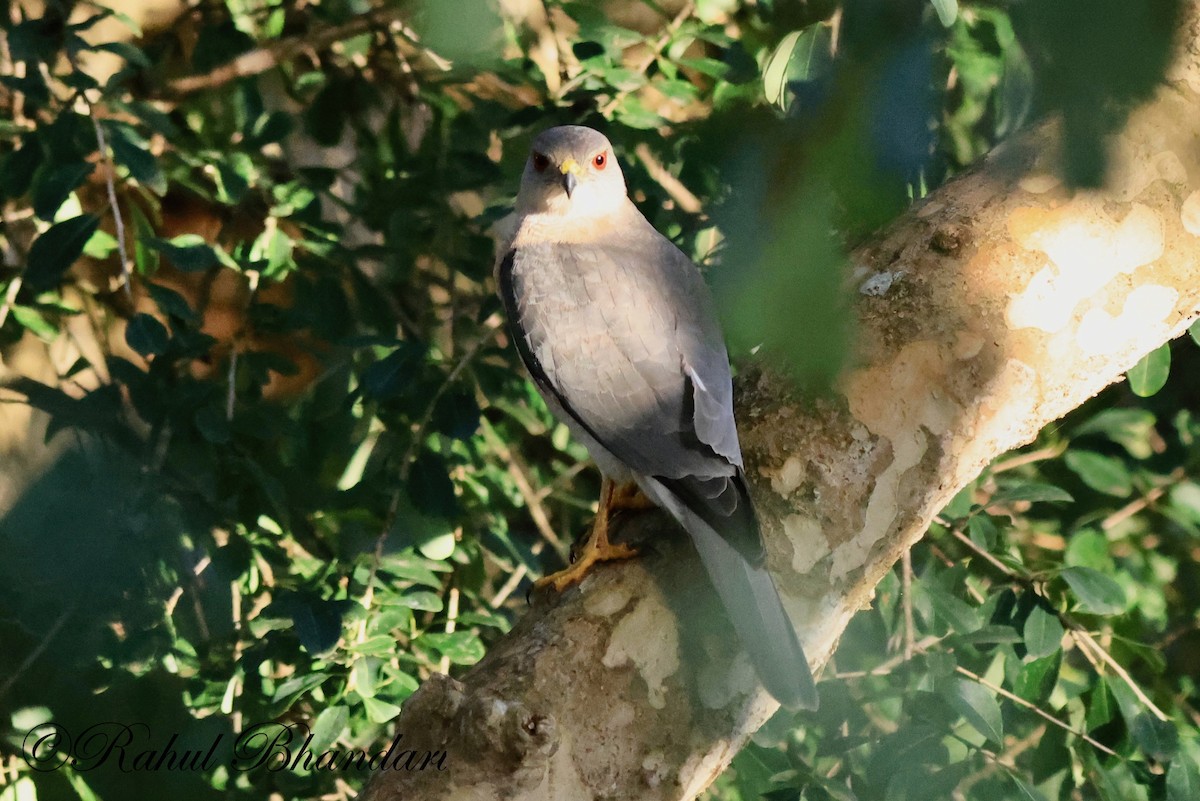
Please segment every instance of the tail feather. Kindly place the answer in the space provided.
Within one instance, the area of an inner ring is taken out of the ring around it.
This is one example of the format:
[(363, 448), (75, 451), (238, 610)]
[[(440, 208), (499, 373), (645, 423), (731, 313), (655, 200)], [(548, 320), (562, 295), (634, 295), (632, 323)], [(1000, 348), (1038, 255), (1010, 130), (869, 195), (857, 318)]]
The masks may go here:
[(754, 564), (709, 522), (657, 479), (645, 477), (640, 483), (643, 489), (657, 504), (671, 513), (689, 532), (714, 587), (765, 688), (784, 706), (790, 709), (817, 709), (818, 696), (806, 657), (772, 579), (762, 564)]

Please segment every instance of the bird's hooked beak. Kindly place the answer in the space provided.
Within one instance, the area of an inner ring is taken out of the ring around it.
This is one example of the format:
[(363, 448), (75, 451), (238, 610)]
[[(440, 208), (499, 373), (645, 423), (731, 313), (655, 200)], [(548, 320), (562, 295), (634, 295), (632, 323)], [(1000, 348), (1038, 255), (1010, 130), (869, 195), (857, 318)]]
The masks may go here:
[(576, 161), (572, 158), (567, 158), (560, 166), (560, 170), (562, 174), (562, 185), (568, 197), (571, 197), (578, 184), (578, 175), (582, 170)]

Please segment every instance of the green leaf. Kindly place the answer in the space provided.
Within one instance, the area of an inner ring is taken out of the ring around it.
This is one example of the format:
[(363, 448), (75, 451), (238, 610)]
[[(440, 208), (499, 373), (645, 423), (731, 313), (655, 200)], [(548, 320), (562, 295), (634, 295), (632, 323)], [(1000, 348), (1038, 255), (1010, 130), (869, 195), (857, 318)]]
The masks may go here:
[(401, 579), (413, 583), (441, 590), (443, 586), (443, 581), (439, 576), (436, 569), (448, 570), (448, 568), (436, 562), (432, 562), (417, 556), (410, 551), (405, 551), (390, 557), (387, 562), (387, 569)]
[(986, 506), (990, 507), (996, 505), (1020, 502), (1071, 502), (1075, 499), (1068, 493), (1055, 485), (1033, 482), (1009, 485), (1001, 489), (988, 500)]
[(823, 23), (816, 23), (798, 31), (793, 32), (784, 37), (766, 61), (763, 70), (763, 89), (765, 100), (781, 108), (786, 108), (788, 104), (788, 84), (795, 81), (815, 80), (824, 74), (832, 62), (831, 51), (832, 37), (830, 28)]
[(1160, 762), (1172, 759), (1178, 751), (1179, 746), (1178, 733), (1173, 722), (1161, 720), (1150, 712), (1142, 712), (1135, 716), (1130, 726), (1132, 736), (1142, 750)]
[(399, 716), (401, 710), (399, 706), (383, 701), (373, 697), (362, 697), (362, 701), (367, 713), (368, 718), (371, 722), (380, 724), (389, 722)]
[(183, 296), (174, 290), (160, 284), (148, 283), (146, 286), (153, 300), (162, 312), (172, 318), (189, 323), (198, 323), (198, 316)]
[(58, 338), (59, 331), (58, 327), (48, 320), (41, 312), (34, 308), (18, 304), (14, 304), (11, 308), (11, 314), (14, 320), (20, 325), (31, 332), (44, 341), (51, 342)]
[(38, 144), (32, 131), (23, 138), (20, 148), (8, 154), (0, 163), (0, 192), (6, 197), (15, 199), (27, 192), (35, 175), (44, 157), (42, 149)]
[(371, 364), (362, 374), (362, 388), (367, 396), (379, 400), (387, 400), (398, 395), (416, 382), (426, 352), (422, 346), (407, 341), (399, 344), (392, 352), (382, 359)]
[(1086, 567), (1067, 567), (1061, 574), (1071, 588), (1079, 602), (1079, 607), (1082, 611), (1099, 615), (1114, 615), (1124, 611), (1126, 604), (1125, 593), (1121, 586), (1112, 578), (1096, 570)]
[(410, 503), (401, 502), (390, 534), (400, 541), (416, 545), (423, 556), (436, 561), (445, 561), (453, 552), (455, 543), (454, 536), (455, 525), (445, 516), (427, 514)]
[(972, 542), (982, 550), (990, 552), (995, 548), (999, 533), (997, 528), (991, 517), (985, 514), (979, 514), (969, 518), (967, 525), (969, 536)]
[(430, 421), (432, 429), (456, 439), (469, 440), (478, 428), (481, 412), (473, 392), (463, 388), (450, 390), (444, 393), (437, 403)]
[(1018, 795), (1016, 797), (1022, 801), (1045, 801), (1045, 797), (1041, 792), (1014, 773), (1007, 774), (1017, 789)]
[(1182, 516), (1194, 523), (1200, 524), (1200, 484), (1190, 481), (1184, 481), (1169, 489), (1168, 496), (1171, 506)]
[(311, 728), (312, 743), (309, 747), (313, 753), (319, 753), (329, 748), (341, 735), (349, 722), (349, 711), (346, 706), (338, 705), (326, 708), (318, 715)]
[(1120, 459), (1086, 450), (1070, 450), (1064, 456), (1064, 461), (1068, 468), (1075, 472), (1087, 486), (1099, 492), (1118, 497), (1126, 497), (1132, 492), (1132, 477), (1129, 470)]
[(218, 198), (222, 203), (235, 204), (240, 203), (248, 191), (250, 186), (253, 170), (253, 164), (241, 153), (233, 153), (228, 159), (224, 159), (216, 165), (218, 193)]
[(247, 143), (257, 147), (283, 140), (291, 131), (293, 127), (293, 117), (285, 112), (277, 111), (260, 116), (255, 122), (254, 126), (247, 139)]
[(1111, 556), (1109, 540), (1102, 532), (1089, 528), (1075, 531), (1068, 541), (1067, 548), (1063, 556), (1064, 566), (1077, 566), (1088, 567), (1107, 574), (1115, 573), (1115, 563)]
[(622, 124), (631, 128), (650, 130), (659, 127), (663, 122), (662, 117), (657, 113), (646, 106), (637, 95), (627, 95), (622, 100), (615, 113), (616, 119)]
[(1180, 752), (1172, 762), (1167, 774), (1166, 787), (1166, 801), (1194, 801), (1200, 798), (1200, 769), (1187, 752)]
[(1074, 430), (1077, 437), (1096, 434), (1105, 436), (1123, 447), (1135, 458), (1142, 459), (1150, 457), (1153, 452), (1152, 438), (1155, 434), (1156, 416), (1148, 410), (1136, 408), (1111, 408), (1100, 412)]
[(947, 28), (951, 27), (955, 21), (958, 15), (958, 4), (957, 0), (930, 0), (937, 14), (942, 25)]
[(86, 214), (57, 223), (41, 234), (34, 242), (29, 251), (24, 283), (32, 291), (39, 292), (54, 288), (80, 255), (88, 241), (99, 225), (99, 218), (94, 215)]
[(955, 640), (956, 644), (986, 645), (1023, 643), (1023, 636), (1010, 625), (996, 624), (982, 626), (977, 630), (964, 634), (958, 635)]
[(167, 184), (156, 159), (150, 151), (147, 143), (127, 124), (111, 123), (106, 126), (109, 131), (109, 142), (115, 162), (127, 168), (134, 179), (160, 196), (166, 192)]
[(680, 66), (692, 69), (710, 77), (723, 81), (730, 70), (729, 65), (722, 61), (711, 58), (681, 58), (676, 61)]
[(450, 558), (454, 551), (456, 544), (455, 532), (448, 530), (431, 537), (418, 538), (416, 542), (419, 552), (427, 558), (437, 561), (443, 561)]
[(157, 319), (151, 315), (144, 313), (138, 313), (129, 320), (125, 333), (126, 342), (133, 350), (144, 357), (155, 356), (164, 352), (169, 342), (169, 333), (164, 325)]
[(314, 689), (322, 684), (326, 678), (325, 674), (313, 673), (295, 676), (278, 685), (272, 700), (276, 702), (284, 703), (288, 706), (302, 695)]
[(106, 231), (97, 229), (89, 239), (83, 249), (83, 254), (95, 259), (102, 259), (111, 255), (117, 248), (119, 243), (117, 239)]
[(1117, 713), (1117, 709), (1114, 697), (1109, 690), (1107, 682), (1101, 681), (1093, 687), (1087, 706), (1087, 710), (1085, 718), (1085, 724), (1088, 730), (1094, 730), (1112, 721)]
[(1157, 393), (1165, 384), (1169, 375), (1171, 361), (1170, 344), (1166, 343), (1144, 356), (1127, 374), (1130, 388), (1133, 393), (1141, 397), (1150, 397)]
[(198, 409), (193, 417), (193, 421), (198, 431), (205, 440), (214, 444), (223, 444), (229, 442), (232, 438), (232, 431), (226, 415), (218, 408), (212, 405), (207, 405)]
[(1029, 702), (1040, 705), (1045, 703), (1050, 697), (1057, 683), (1063, 652), (1058, 650), (1048, 656), (1022, 665), (1014, 684), (1016, 694)]
[(127, 42), (115, 41), (113, 42), (103, 42), (93, 46), (93, 50), (113, 53), (123, 59), (131, 66), (141, 69), (149, 69), (152, 65), (149, 59), (141, 49)]
[(936, 615), (940, 618), (955, 632), (961, 634), (971, 632), (980, 628), (983, 622), (977, 610), (938, 585), (931, 582), (923, 581), (917, 585), (919, 590), (928, 598)]
[(196, 234), (185, 234), (169, 240), (153, 237), (148, 240), (149, 246), (169, 259), (175, 267), (184, 272), (195, 272), (209, 269), (217, 265), (220, 261), (218, 254), (203, 238)]
[(1003, 744), (1003, 721), (1000, 706), (991, 692), (976, 682), (960, 679), (953, 684), (953, 690), (945, 696), (951, 706), (974, 728), (992, 742), (998, 744)]
[(376, 671), (377, 659), (361, 658), (353, 663), (352, 672), (355, 690), (360, 697), (365, 699), (374, 697), (377, 690)]
[(433, 592), (425, 591), (408, 591), (403, 594), (389, 599), (387, 604), (418, 610), (434, 612), (440, 612), (443, 608), (443, 603), (441, 597)]
[(1034, 659), (1039, 659), (1054, 653), (1060, 648), (1065, 631), (1058, 617), (1051, 612), (1039, 605), (1034, 607), (1027, 618), (1023, 630), (1026, 648), (1030, 656)]
[(1200, 344), (1200, 319), (1197, 319), (1188, 329), (1189, 334), (1195, 343)]
[[(442, 456), (430, 449), (425, 449), (413, 460), (406, 488), (408, 497), (417, 511), (424, 515), (449, 521), (454, 519), (458, 511), (458, 503), (453, 482), (450, 477), (450, 466)], [(418, 541), (427, 541), (419, 538)]]
[(646, 81), (644, 73), (621, 67), (611, 67), (603, 71), (604, 80), (611, 87), (623, 91), (633, 91), (644, 85)]
[(291, 605), (291, 615), (297, 636), (305, 650), (314, 655), (327, 652), (336, 645), (340, 636), (343, 623), (342, 604), (335, 602), (304, 598), (296, 598)]
[(419, 639), (423, 644), (435, 650), (454, 664), (465, 665), (472, 665), (482, 659), (485, 653), (485, 648), (475, 632), (469, 631), (460, 631), (451, 633), (426, 633)]
[[(401, 700), (406, 699), (414, 693), (420, 686), (418, 679), (402, 670), (394, 668), (389, 664), (385, 663), (382, 668), (382, 672), (386, 675), (388, 682), (388, 690), (392, 697)], [(392, 653), (395, 649), (394, 643)]]
[(37, 177), (33, 191), (32, 201), (35, 214), (43, 220), (52, 220), (69, 195), (96, 169), (94, 164), (82, 160), (62, 165), (45, 170)]

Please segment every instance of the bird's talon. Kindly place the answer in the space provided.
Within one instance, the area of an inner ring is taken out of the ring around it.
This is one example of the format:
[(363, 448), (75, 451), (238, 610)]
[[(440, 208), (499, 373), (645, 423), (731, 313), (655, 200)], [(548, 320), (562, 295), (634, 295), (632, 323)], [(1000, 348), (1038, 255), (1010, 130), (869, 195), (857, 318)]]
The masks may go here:
[(624, 543), (605, 543), (598, 545), (590, 540), (584, 546), (581, 554), (567, 568), (542, 578), (534, 582), (533, 589), (538, 590), (549, 587), (560, 593), (571, 586), (581, 582), (597, 563), (628, 559), (638, 555), (636, 549)]

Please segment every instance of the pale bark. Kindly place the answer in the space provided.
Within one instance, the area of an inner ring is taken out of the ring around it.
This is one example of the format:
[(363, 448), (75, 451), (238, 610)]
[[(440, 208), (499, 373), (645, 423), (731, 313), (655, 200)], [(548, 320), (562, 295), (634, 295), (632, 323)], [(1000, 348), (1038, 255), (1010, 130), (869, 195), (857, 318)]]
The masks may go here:
[[(835, 402), (801, 403), (767, 375), (753, 376), (740, 391), (739, 423), (769, 544), (770, 562), (814, 666), (825, 663), (852, 614), (870, 604), (875, 585), (948, 500), (998, 454), (1031, 440), (1039, 430), (1117, 380), (1147, 352), (1181, 332), (1200, 309), (1200, 59), (1194, 13), (1180, 35), (1184, 45), (1170, 81), (1113, 142), (1110, 184), (1104, 191), (1070, 192), (1055, 178), (1054, 126), (1043, 126), (1002, 147), (973, 171), (938, 190), (853, 256), (861, 354)], [(776, 707), (759, 690), (730, 630), (704, 602), (703, 580), (684, 540), (652, 516), (632, 523), (655, 542), (644, 559), (596, 570), (577, 590), (537, 601), (515, 628), (461, 681), (432, 678), (407, 703), (398, 724), (409, 748), (447, 749), (446, 772), (382, 773), (365, 794), (368, 799), (565, 799), (692, 799), (707, 786)]]

